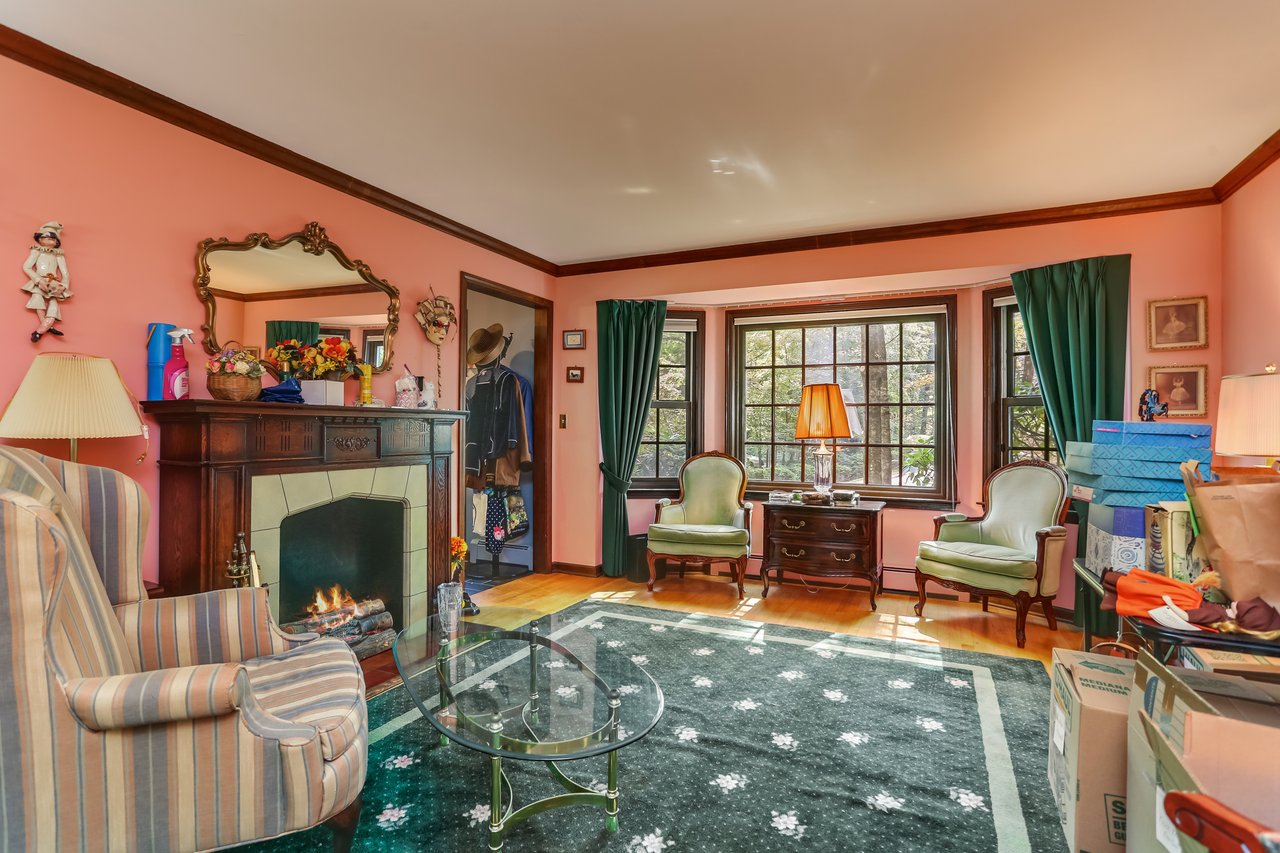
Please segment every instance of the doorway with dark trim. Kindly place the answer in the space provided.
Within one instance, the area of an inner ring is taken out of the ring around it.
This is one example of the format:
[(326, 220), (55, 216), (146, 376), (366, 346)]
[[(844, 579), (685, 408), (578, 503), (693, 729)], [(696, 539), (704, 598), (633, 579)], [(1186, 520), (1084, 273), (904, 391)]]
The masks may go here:
[[(473, 592), (534, 572), (551, 572), (551, 550), (552, 340), (552, 302), (466, 272), (461, 275), (459, 315), (463, 356), (460, 360), (461, 409), (468, 409), (476, 391), (476, 379), (498, 364), (513, 373), (530, 394), (531, 404), (524, 407), (528, 430), (529, 461), (517, 484), (510, 472), (496, 484), (493, 475), (471, 475), (464, 469), (459, 479), (459, 517), (470, 551), (467, 573), (468, 592)], [(478, 365), (467, 365), (468, 342), (478, 333), (493, 330), (500, 325), (502, 339), (494, 342), (493, 353)], [(528, 533), (510, 537), (493, 537), (495, 510), (505, 516), (505, 507), (512, 507), (511, 522), (514, 528), (520, 503), (528, 518)], [(477, 437), (477, 430), (491, 428), (476, 413), (463, 426), (462, 446)]]

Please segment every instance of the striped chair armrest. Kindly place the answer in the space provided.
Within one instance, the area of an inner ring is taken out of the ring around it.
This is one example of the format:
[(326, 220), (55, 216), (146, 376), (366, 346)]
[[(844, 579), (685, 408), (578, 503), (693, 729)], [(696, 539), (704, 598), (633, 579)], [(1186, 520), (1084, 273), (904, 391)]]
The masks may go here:
[(249, 689), (248, 675), (240, 664), (217, 664), (173, 668), (161, 671), (100, 677), (69, 679), (64, 686), (72, 712), (81, 723), (91, 730), (102, 731), (219, 716), (235, 712)]
[(315, 638), (314, 634), (285, 634), (271, 620), (266, 589), (241, 588), (216, 590), (183, 597), (152, 599), (116, 606), (115, 612), (139, 670), (150, 671), (174, 667), (234, 662), (285, 652)]

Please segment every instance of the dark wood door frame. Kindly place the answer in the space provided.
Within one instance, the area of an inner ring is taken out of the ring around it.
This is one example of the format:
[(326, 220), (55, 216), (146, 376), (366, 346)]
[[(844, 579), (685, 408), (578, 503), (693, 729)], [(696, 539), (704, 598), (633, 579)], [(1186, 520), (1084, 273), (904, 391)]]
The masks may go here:
[[(534, 440), (533, 444), (534, 516), (531, 520), (533, 540), (533, 568), (535, 572), (548, 573), (552, 571), (552, 439), (554, 426), (552, 412), (552, 350), (553, 301), (462, 271), (459, 304), (459, 409), (463, 409), (467, 367), (465, 361), (469, 290), (529, 307), (534, 310), (534, 403)], [(458, 520), (465, 525), (465, 476), (460, 471), (458, 495)]]

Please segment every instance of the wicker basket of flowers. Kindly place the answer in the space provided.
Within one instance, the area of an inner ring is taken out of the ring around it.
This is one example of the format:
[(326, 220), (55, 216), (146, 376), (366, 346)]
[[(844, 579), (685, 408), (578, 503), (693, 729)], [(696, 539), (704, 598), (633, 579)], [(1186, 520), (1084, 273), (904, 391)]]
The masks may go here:
[(229, 341), (222, 350), (207, 361), (207, 389), (214, 399), (234, 401), (256, 400), (261, 391), (261, 378), (265, 369), (255, 356), (245, 351), (239, 342)]

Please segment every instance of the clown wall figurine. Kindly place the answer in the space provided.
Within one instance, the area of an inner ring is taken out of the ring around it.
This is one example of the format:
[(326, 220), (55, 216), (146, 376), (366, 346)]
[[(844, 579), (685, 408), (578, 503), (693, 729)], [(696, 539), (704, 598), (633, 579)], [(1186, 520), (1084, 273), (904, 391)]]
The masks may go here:
[(31, 342), (37, 342), (46, 333), (61, 337), (64, 333), (53, 326), (62, 319), (60, 303), (72, 296), (68, 269), (61, 247), (60, 234), (64, 227), (60, 222), (52, 221), (43, 224), (33, 236), (35, 242), (23, 267), (29, 281), (21, 289), (31, 294), (26, 307), (35, 310), (40, 322), (37, 330), (31, 333)]

